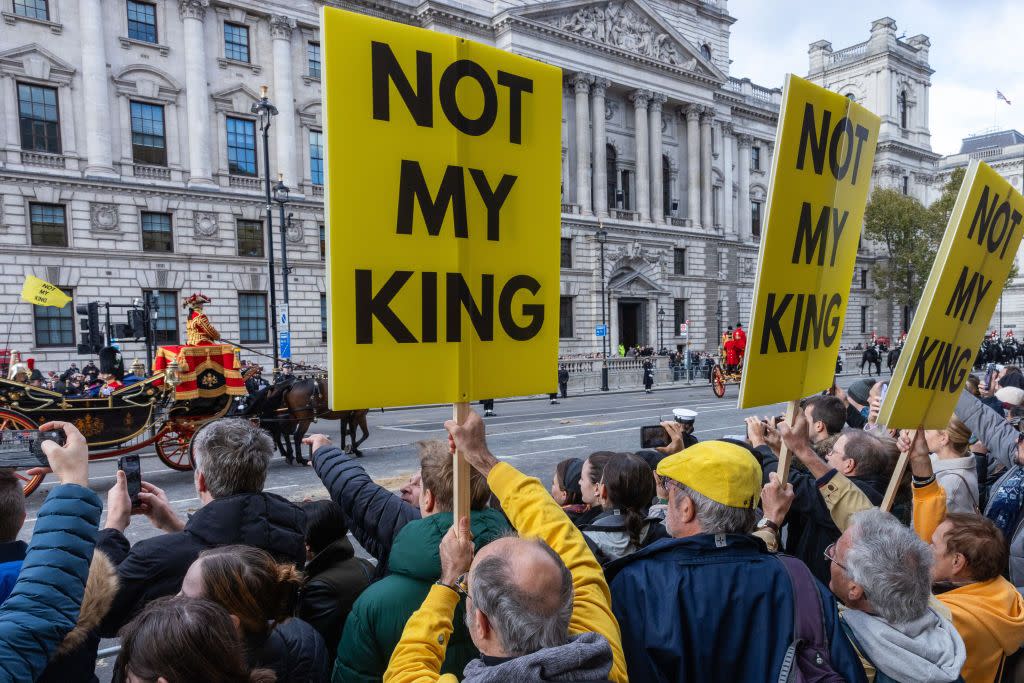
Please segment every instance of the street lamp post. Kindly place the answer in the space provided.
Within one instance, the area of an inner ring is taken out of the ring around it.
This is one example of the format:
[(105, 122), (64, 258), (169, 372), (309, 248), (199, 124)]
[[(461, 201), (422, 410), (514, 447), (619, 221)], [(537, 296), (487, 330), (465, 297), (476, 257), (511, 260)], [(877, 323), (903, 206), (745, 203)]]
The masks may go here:
[(602, 349), (603, 357), (601, 375), (601, 391), (609, 391), (607, 359), (609, 355), (606, 344), (610, 344), (609, 333), (607, 321), (607, 302), (605, 290), (605, 243), (607, 239), (607, 231), (600, 229), (596, 232), (595, 236), (600, 246), (600, 266), (601, 288), (602, 322), (604, 329), (605, 335), (602, 342)]
[(663, 325), (662, 321), (665, 311), (660, 306), (657, 310), (658, 330), (659, 345), (658, 352), (660, 354), (664, 347), (663, 340)]
[(273, 359), (273, 372), (277, 372), (278, 360), (278, 342), (276, 296), (276, 282), (275, 273), (271, 184), (269, 172), (269, 133), (272, 117), (278, 115), (278, 110), (269, 100), (267, 96), (267, 86), (260, 86), (260, 100), (252, 105), (250, 111), (258, 117), (263, 143), (266, 214), (268, 249), (269, 283), (269, 291), (271, 315), (271, 336)]
[(288, 265), (287, 248), (287, 231), (290, 221), (285, 220), (285, 205), (289, 199), (289, 189), (283, 181), (283, 174), (279, 173), (278, 181), (274, 187), (274, 199), (278, 204), (282, 251), (282, 271), (283, 307), (286, 314), (285, 319), (285, 328), (283, 332), (288, 341), (284, 348), (286, 352), (284, 360), (290, 360), (291, 352), (289, 301), (289, 284), (288, 280), (291, 270)]

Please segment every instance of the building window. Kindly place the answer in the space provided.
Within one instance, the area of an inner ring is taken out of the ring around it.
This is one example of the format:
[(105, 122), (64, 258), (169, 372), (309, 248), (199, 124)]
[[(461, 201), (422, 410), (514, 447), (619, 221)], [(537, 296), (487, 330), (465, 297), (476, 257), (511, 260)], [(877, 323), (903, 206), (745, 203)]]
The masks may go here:
[(722, 190), (722, 188), (717, 186), (712, 188), (712, 223), (715, 227), (721, 225), (720, 216), (720, 205)]
[(574, 334), (573, 307), (573, 297), (569, 296), (562, 296), (560, 299), (559, 324), (559, 338), (572, 338)]
[(621, 175), (622, 207), (625, 210), (632, 210), (631, 189), (631, 172), (627, 170), (622, 170)]
[(262, 293), (243, 293), (238, 294), (239, 305), (240, 343), (268, 343), (267, 296)]
[[(75, 345), (74, 328), (74, 302), (70, 302), (62, 308), (50, 306), (33, 306), (35, 339), (35, 346), (40, 347), (69, 347)], [(67, 296), (73, 297), (72, 289), (60, 288)]]
[(709, 62), (712, 58), (712, 52), (709, 44), (705, 43), (701, 45), (700, 51), (703, 58)]
[(231, 117), (226, 117), (227, 137), (227, 150), (229, 173), (233, 175), (253, 176), (257, 175), (256, 164), (256, 154), (255, 125), (253, 121)]
[(866, 334), (868, 327), (868, 306), (862, 305), (860, 308), (860, 330), (862, 334)]
[(687, 299), (674, 299), (674, 332), (675, 336), (680, 334), (681, 325), (687, 322)]
[(307, 42), (307, 53), (308, 75), (314, 78), (321, 78), (321, 55), (319, 42)]
[(618, 204), (617, 189), (617, 149), (612, 145), (606, 143), (606, 196), (607, 206), (613, 208), (623, 208)]
[(761, 235), (762, 212), (762, 201), (751, 201), (751, 228), (753, 236), (758, 237)]
[(909, 195), (909, 176), (905, 174), (902, 178), (902, 195)]
[(908, 111), (907, 94), (905, 90), (900, 92), (898, 99), (898, 111), (901, 128), (906, 129), (908, 125)]
[(673, 275), (686, 275), (686, 248), (674, 248), (673, 252), (674, 256), (674, 264)]
[(672, 189), (671, 166), (668, 156), (663, 155), (661, 160), (662, 166), (662, 187), (661, 187), (663, 207), (663, 215), (669, 216), (674, 214), (674, 208), (672, 205)]
[(61, 144), (59, 126), (59, 115), (56, 89), (47, 87), (18, 83), (20, 135), (22, 150), (61, 154)]
[(152, 3), (128, 0), (127, 5), (128, 31), (128, 37), (135, 40), (152, 43), (157, 43), (156, 8)]
[(562, 237), (560, 245), (560, 268), (572, 268), (572, 238)]
[(32, 246), (51, 246), (64, 247), (68, 246), (65, 207), (59, 204), (52, 204), (30, 203), (30, 222), (31, 242)]
[(171, 215), (167, 213), (141, 212), (142, 238), (142, 251), (161, 252), (173, 252), (173, 241)]
[(238, 220), (236, 224), (236, 228), (238, 251), (239, 256), (260, 258), (265, 257), (263, 227), (263, 222), (258, 220)]
[(868, 268), (862, 268), (860, 272), (861, 288), (864, 289), (868, 289)]
[(328, 338), (327, 307), (327, 299), (326, 294), (320, 294), (321, 325), (321, 339), (322, 343), (326, 343)]
[(179, 344), (178, 311), (178, 292), (171, 290), (145, 290), (143, 295), (155, 296), (157, 300), (157, 316), (154, 321), (154, 335), (156, 344)]
[(320, 260), (323, 262), (326, 258), (326, 239), (325, 224), (319, 224), (319, 236), (320, 256)]
[(224, 28), (225, 58), (236, 61), (248, 63), (250, 61), (249, 44), (249, 30), (247, 26), (226, 22), (225, 21)]
[(47, 0), (14, 0), (13, 5), (14, 14), (25, 17), (43, 20), (49, 20), (48, 5)]
[(321, 131), (314, 131), (310, 130), (309, 135), (310, 171), (312, 184), (323, 186), (323, 137)]
[(761, 170), (761, 151), (759, 146), (751, 146), (751, 170)]
[(167, 164), (166, 143), (164, 124), (164, 106), (132, 101), (130, 105), (133, 160), (136, 163), (163, 166)]

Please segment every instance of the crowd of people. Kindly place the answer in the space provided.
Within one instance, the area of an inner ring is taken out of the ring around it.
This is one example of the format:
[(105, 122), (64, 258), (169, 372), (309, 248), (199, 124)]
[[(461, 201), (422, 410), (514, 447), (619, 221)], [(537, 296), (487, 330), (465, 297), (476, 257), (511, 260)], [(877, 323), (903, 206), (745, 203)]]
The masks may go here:
[[(241, 681), (425, 682), (430, 681), (746, 681), (997, 682), (1014, 680), (1024, 639), (1024, 497), (1024, 439), (1017, 427), (1024, 402), (1024, 374), (1007, 366), (987, 384), (971, 379), (945, 429), (895, 432), (877, 421), (885, 383), (864, 378), (833, 394), (808, 397), (791, 420), (747, 418), (746, 439), (696, 440), (690, 414), (663, 423), (669, 444), (633, 453), (602, 451), (560, 461), (551, 473), (550, 489), (491, 452), (480, 416), (445, 424), (449, 440), (419, 443), (420, 468), (397, 493), (383, 488), (324, 435), (308, 435), (315, 470), (331, 499), (297, 504), (264, 489), (273, 443), (245, 419), (219, 419), (206, 424), (193, 436), (194, 484), (201, 507), (186, 520), (177, 516), (162, 490), (146, 481), (133, 509), (123, 472), (106, 495), (106, 517), (100, 530), (101, 501), (88, 487), (86, 441), (69, 423), (43, 425), (66, 432), (66, 445), (43, 444), (60, 484), (47, 495), (28, 544), (16, 540), (26, 514), (16, 476), (0, 473), (0, 629), (2, 681), (92, 681), (100, 638), (120, 636), (114, 679), (134, 682)], [(470, 464), (469, 517), (455, 519), (452, 454), (457, 448)], [(124, 531), (142, 516), (162, 533), (132, 544)], [(892, 510), (880, 508), (902, 454), (909, 472), (895, 483)], [(785, 480), (779, 479), (778, 462), (784, 446), (795, 460)], [(358, 557), (350, 535), (374, 560)]]

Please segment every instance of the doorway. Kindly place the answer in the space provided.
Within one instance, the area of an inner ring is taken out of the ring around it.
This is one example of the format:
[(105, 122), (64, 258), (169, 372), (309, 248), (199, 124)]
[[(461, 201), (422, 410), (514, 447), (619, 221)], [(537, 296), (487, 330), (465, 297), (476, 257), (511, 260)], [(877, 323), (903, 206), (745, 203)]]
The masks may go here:
[(619, 300), (618, 305), (619, 343), (627, 349), (637, 346), (647, 346), (645, 316), (646, 300)]

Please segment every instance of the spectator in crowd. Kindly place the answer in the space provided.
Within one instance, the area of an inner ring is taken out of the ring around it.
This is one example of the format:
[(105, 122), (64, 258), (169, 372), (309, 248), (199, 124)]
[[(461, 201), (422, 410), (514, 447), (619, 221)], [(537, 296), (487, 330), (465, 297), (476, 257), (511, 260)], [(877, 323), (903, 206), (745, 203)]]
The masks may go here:
[(655, 493), (651, 469), (643, 459), (633, 454), (619, 453), (612, 456), (605, 465), (598, 489), (598, 503), (602, 509), (601, 513), (581, 529), (599, 561), (604, 564), (635, 552), (640, 547), (648, 532), (646, 516)]
[(131, 547), (123, 532), (129, 524), (132, 508), (123, 471), (117, 473), (117, 481), (108, 494), (108, 515), (105, 529), (101, 532), (99, 546), (117, 564), (120, 586), (117, 597), (101, 628), (101, 634), (109, 638), (150, 600), (179, 591), (186, 572), (202, 550), (216, 546), (243, 543), (267, 550), (277, 559), (303, 566), (305, 559), (305, 518), (301, 508), (278, 495), (263, 491), (274, 445), (268, 434), (245, 419), (224, 418), (209, 422), (192, 435), (191, 446), (195, 466), (194, 481), (201, 507), (185, 522), (176, 515), (162, 490), (144, 480), (139, 497), (143, 512), (164, 534), (142, 540)]
[[(707, 682), (711, 671), (715, 681), (761, 681), (778, 679), (786, 652), (794, 638), (795, 594), (790, 572), (803, 572), (803, 585), (813, 585), (822, 604), (822, 629), (831, 647), (819, 654), (841, 677), (856, 683), (865, 679), (853, 648), (840, 629), (834, 597), (808, 574), (806, 567), (797, 561), (782, 562), (753, 536), (763, 471), (748, 449), (730, 442), (706, 441), (660, 461), (657, 471), (663, 478), (669, 494), (665, 524), (671, 539), (657, 542), (608, 567), (614, 611), (620, 625), (631, 681)], [(815, 599), (804, 594), (799, 600)]]
[(846, 424), (847, 406), (843, 400), (834, 396), (817, 395), (809, 398), (804, 403), (803, 414), (806, 418), (807, 432), (811, 442), (812, 449), (823, 459), (827, 458), (829, 452)]
[(875, 378), (861, 378), (853, 382), (845, 392), (837, 387), (836, 392), (836, 398), (845, 399), (847, 406), (846, 425), (854, 429), (862, 429), (867, 423), (869, 412), (869, 401), (872, 390), (876, 383)]
[[(452, 459), (442, 441), (421, 443), (421, 461), (422, 491), (420, 499), (421, 519), (407, 523), (394, 541), (389, 560), (390, 574), (372, 585), (358, 597), (347, 620), (338, 649), (332, 678), (335, 683), (348, 683), (378, 681), (387, 667), (388, 660), (401, 635), (406, 622), (442, 573), (437, 547), (453, 522), (453, 478)], [(473, 539), (479, 548), (507, 533), (509, 528), (501, 512), (487, 507), (491, 492), (482, 476), (474, 472), (470, 480)], [(459, 672), (477, 654), (460, 614), (455, 631), (448, 646), (444, 672)]]
[(571, 458), (560, 461), (556, 467), (551, 489), (552, 496), (559, 504), (569, 517), (573, 519), (587, 510), (587, 505), (583, 503), (580, 482), (583, 464), (582, 460), (578, 458)]
[[(415, 473), (399, 496), (374, 482), (359, 463), (345, 454), (323, 434), (308, 434), (303, 441), (313, 449), (313, 467), (334, 501), (341, 507), (351, 532), (360, 545), (378, 561), (375, 577), (382, 577), (387, 573), (392, 546), (398, 534), (407, 523), (420, 519), (420, 473)], [(420, 442), (419, 447), (422, 455), (425, 442)]]
[(357, 597), (372, 582), (375, 569), (371, 563), (355, 556), (353, 547), (347, 537), (348, 529), (340, 506), (328, 499), (303, 503), (306, 516), (306, 543), (307, 553), (306, 574), (296, 615), (310, 624), (323, 636), (328, 654), (336, 651), (346, 619)]
[(966, 382), (965, 390), (976, 397), (980, 397), (980, 379), (975, 375), (968, 375)]
[[(818, 492), (818, 488), (826, 483), (804, 469), (790, 467), (789, 480), (795, 490), (795, 500), (786, 521), (792, 525), (787, 535), (786, 551), (803, 561), (820, 581), (827, 583), (830, 576), (829, 563), (823, 554), (826, 548), (840, 539), (840, 531), (833, 522), (828, 506)], [(892, 464), (883, 446), (877, 438), (862, 431), (850, 431), (840, 435), (826, 456), (826, 462), (836, 471), (842, 472), (863, 491), (873, 504), (879, 504), (883, 497)], [(764, 442), (764, 424), (755, 417), (747, 418), (747, 435), (762, 469), (763, 482), (767, 482), (770, 474), (778, 469), (778, 457)], [(806, 435), (805, 417), (797, 412), (792, 428), (789, 447), (792, 451), (805, 450), (816, 456)]]
[(251, 670), (246, 662), (242, 640), (227, 611), (219, 605), (207, 599), (177, 596), (161, 598), (152, 602), (120, 631), (121, 647), (114, 668), (120, 679), (132, 683), (207, 681), (222, 683), (273, 683), (279, 678), (269, 669)]
[(8, 597), (20, 573), (27, 549), (27, 543), (16, 539), (26, 519), (25, 498), (20, 480), (11, 469), (0, 469), (0, 604)]
[(42, 443), (42, 449), (60, 483), (50, 491), (38, 512), (34, 528), (17, 581), (0, 609), (0, 682), (34, 681), (40, 676), (58, 645), (76, 624), (96, 540), (101, 508), (99, 498), (88, 487), (88, 448), (84, 437), (72, 424), (61, 422), (41, 424), (40, 430), (62, 430), (66, 437), (64, 447), (48, 440)]
[(604, 467), (615, 453), (608, 451), (599, 451), (593, 453), (585, 459), (581, 470), (580, 485), (582, 502), (587, 506), (587, 510), (579, 514), (574, 521), (578, 528), (591, 522), (603, 512), (599, 496)]
[(474, 552), (467, 520), (461, 519), (459, 529), (448, 531), (441, 546), (442, 574), (406, 625), (383, 680), (387, 683), (453, 681), (455, 676), (441, 676), (440, 671), (451, 643), (459, 597), (465, 595), (469, 632), (481, 656), (464, 667), (463, 680), (468, 683), (511, 681), (537, 683), (574, 680), (626, 682), (627, 678), (618, 627), (612, 614), (605, 577), (583, 538), (536, 479), (527, 477), (496, 458), (487, 447), (482, 419), (472, 412), (462, 425), (449, 420), (445, 425), (451, 436), (450, 449), (457, 447), (477, 473), (484, 476), (520, 536), (502, 538)]
[(954, 415), (950, 419), (948, 426), (942, 430), (925, 430), (924, 436), (931, 455), (932, 464), (936, 478), (947, 494), (947, 509), (951, 512), (978, 512), (980, 503), (976, 459), (967, 450), (971, 435), (970, 431), (964, 423)]
[(298, 618), (290, 618), (295, 606), (302, 577), (293, 564), (278, 563), (268, 552), (252, 546), (234, 545), (219, 547), (203, 551), (189, 569), (182, 584), (181, 595), (194, 598), (206, 598), (224, 607), (238, 625), (245, 647), (248, 665), (252, 668), (267, 668), (273, 670), (280, 681), (326, 681), (329, 675), (330, 661), (323, 639), (311, 625)]

